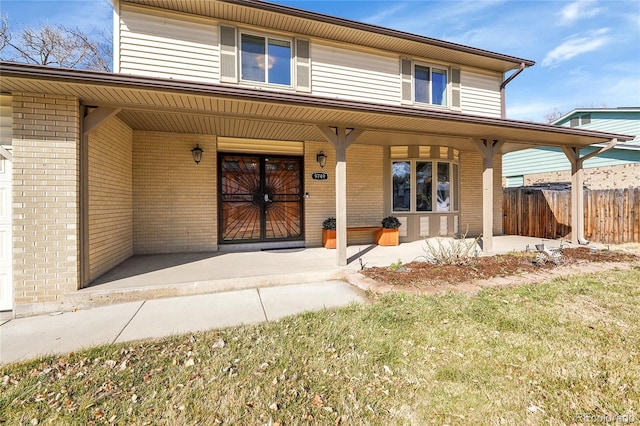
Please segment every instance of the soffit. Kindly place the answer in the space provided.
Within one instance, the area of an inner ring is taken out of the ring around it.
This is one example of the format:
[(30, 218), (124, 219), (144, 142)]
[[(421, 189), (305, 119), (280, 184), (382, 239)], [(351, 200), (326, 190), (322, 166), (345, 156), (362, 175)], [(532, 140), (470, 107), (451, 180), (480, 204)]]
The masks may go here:
[(241, 0), (232, 1), (200, 0), (124, 0), (120, 2), (163, 9), (178, 12), (214, 18), (235, 23), (288, 32), (293, 34), (330, 40), (384, 50), (408, 56), (438, 60), (454, 64), (463, 65), (501, 72), (505, 72), (515, 68), (524, 63), (528, 66), (534, 65), (533, 61), (416, 35), (394, 30), (265, 2)]
[(119, 116), (133, 129), (165, 131), (184, 133), (216, 134), (220, 136), (288, 140), (324, 140), (315, 125), (353, 127), (367, 130), (358, 142), (383, 145), (406, 144), (433, 144), (436, 139), (447, 145), (473, 147), (470, 138), (498, 139), (506, 141), (503, 152), (534, 146), (583, 146), (607, 141), (616, 136), (623, 142), (634, 137), (531, 123), (465, 115), (457, 113), (420, 110), (411, 107), (391, 106), (334, 100), (307, 95), (261, 92), (235, 87), (113, 74), (3, 63), (0, 72), (2, 76), (2, 91), (10, 92), (48, 93), (75, 96), (86, 106), (114, 106), (123, 109)]

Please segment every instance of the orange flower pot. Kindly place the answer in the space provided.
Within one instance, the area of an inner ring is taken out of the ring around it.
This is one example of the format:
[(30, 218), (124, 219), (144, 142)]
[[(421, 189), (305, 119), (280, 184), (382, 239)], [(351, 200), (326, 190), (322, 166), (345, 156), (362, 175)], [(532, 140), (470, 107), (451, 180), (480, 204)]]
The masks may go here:
[(376, 241), (378, 245), (385, 246), (395, 246), (399, 245), (399, 229), (394, 229), (382, 228), (376, 232)]
[(325, 248), (330, 249), (335, 249), (336, 247), (336, 230), (331, 230), (323, 229), (322, 234), (322, 243)]

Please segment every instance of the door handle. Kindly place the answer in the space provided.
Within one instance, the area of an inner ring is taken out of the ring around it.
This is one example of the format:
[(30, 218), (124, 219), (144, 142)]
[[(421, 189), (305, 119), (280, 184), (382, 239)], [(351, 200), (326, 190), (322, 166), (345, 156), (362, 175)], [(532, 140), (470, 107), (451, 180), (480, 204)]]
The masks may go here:
[(270, 201), (269, 196), (268, 194), (264, 194), (264, 201), (267, 202), (271, 202), (271, 199)]

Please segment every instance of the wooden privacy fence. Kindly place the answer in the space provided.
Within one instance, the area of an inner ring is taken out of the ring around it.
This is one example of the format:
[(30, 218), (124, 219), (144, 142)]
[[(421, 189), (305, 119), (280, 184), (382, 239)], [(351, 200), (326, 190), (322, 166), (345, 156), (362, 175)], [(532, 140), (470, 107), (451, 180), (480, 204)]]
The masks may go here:
[[(505, 234), (539, 237), (551, 239), (571, 237), (571, 190), (554, 190), (523, 187), (525, 188), (507, 188), (503, 190), (503, 229)], [(601, 190), (584, 190), (584, 216), (585, 238), (590, 241), (616, 244), (630, 242), (640, 242), (640, 188)]]

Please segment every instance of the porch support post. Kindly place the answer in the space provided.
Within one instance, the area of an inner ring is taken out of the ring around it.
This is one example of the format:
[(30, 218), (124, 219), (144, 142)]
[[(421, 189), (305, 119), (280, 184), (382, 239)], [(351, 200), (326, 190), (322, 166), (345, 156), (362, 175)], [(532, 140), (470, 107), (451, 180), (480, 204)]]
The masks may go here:
[(347, 265), (347, 206), (346, 149), (362, 134), (363, 130), (359, 129), (353, 129), (342, 127), (326, 127), (318, 126), (326, 138), (334, 147), (336, 151), (336, 167), (335, 171), (336, 187), (336, 234), (337, 266), (343, 266)]
[(482, 173), (483, 185), (482, 195), (483, 203), (483, 219), (482, 246), (483, 252), (490, 252), (493, 248), (493, 219), (494, 215), (493, 206), (494, 198), (493, 187), (494, 179), (493, 158), (499, 151), (504, 144), (504, 141), (483, 139), (474, 139), (474, 143), (481, 154), (483, 159), (483, 175)]
[(584, 196), (583, 192), (584, 180), (584, 176), (583, 165), (585, 161), (614, 147), (617, 143), (617, 139), (612, 139), (608, 145), (597, 151), (588, 154), (582, 157), (580, 155), (580, 147), (561, 147), (571, 164), (571, 227), (572, 243), (585, 245), (590, 242), (585, 239), (584, 232)]

